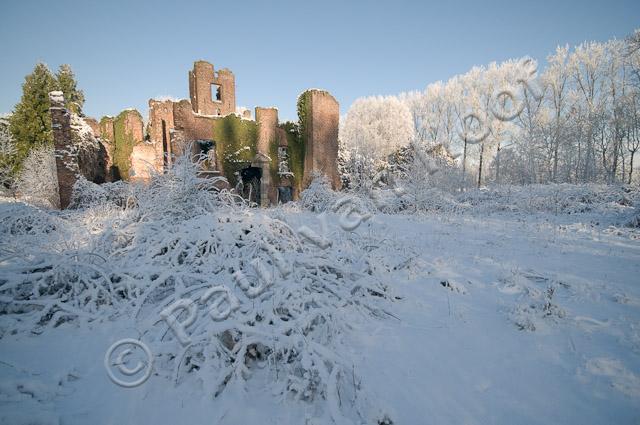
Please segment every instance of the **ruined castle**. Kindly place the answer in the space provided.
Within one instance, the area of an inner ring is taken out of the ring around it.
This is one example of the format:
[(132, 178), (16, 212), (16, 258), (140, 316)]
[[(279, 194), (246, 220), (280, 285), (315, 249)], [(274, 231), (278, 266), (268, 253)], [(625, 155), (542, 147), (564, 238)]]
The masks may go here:
[[(260, 206), (267, 206), (296, 199), (315, 173), (326, 174), (334, 189), (340, 189), (340, 179), (337, 168), (339, 109), (338, 102), (326, 91), (314, 89), (303, 92), (298, 99), (298, 123), (279, 123), (277, 109), (272, 107), (256, 107), (253, 119), (249, 110), (238, 110), (236, 105), (234, 73), (227, 69), (215, 70), (213, 64), (197, 60), (188, 75), (190, 100), (149, 100), (149, 116), (145, 130), (141, 113), (132, 109), (123, 111), (116, 117), (104, 117), (98, 122), (92, 119), (86, 119), (106, 156), (101, 181), (125, 180), (146, 182), (153, 173), (163, 173), (180, 154), (203, 158), (202, 175), (226, 177), (228, 188)], [(81, 157), (70, 155), (68, 122), (59, 99), (52, 98), (52, 117), (57, 158), (65, 158), (57, 162), (61, 208), (68, 206), (72, 187), (82, 170), (89, 168), (76, 163)]]

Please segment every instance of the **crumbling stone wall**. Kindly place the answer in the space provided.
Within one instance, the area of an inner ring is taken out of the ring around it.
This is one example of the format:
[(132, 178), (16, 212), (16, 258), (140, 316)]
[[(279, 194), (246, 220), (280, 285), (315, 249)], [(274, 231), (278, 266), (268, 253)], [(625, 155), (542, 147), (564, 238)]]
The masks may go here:
[[(219, 116), (224, 116), (236, 112), (235, 91), (235, 78), (232, 72), (227, 69), (222, 69), (215, 73), (213, 65), (205, 61), (195, 61), (193, 70), (189, 72), (189, 83), (191, 104), (194, 112), (204, 115)], [(215, 99), (212, 95), (212, 84), (218, 85), (220, 90), (220, 100)]]
[(96, 138), (100, 138), (101, 136), (101, 126), (99, 122), (94, 118), (90, 117), (83, 117), (83, 119), (87, 125), (89, 125), (93, 132), (94, 137)]
[(70, 120), (73, 143), (77, 150), (77, 160), (79, 172), (83, 177), (90, 181), (98, 184), (107, 181), (107, 169), (106, 164), (108, 156), (105, 147), (95, 135), (95, 128), (89, 124), (92, 122), (97, 125), (97, 121), (89, 118), (71, 114)]
[[(187, 100), (173, 103), (173, 121), (174, 129), (171, 135), (171, 146), (172, 152), (177, 156), (185, 154), (185, 147), (191, 142), (199, 140), (214, 140), (214, 126), (217, 118), (212, 117), (202, 116), (194, 114), (191, 103)], [(221, 158), (218, 156), (216, 164), (218, 169), (222, 168)]]
[(305, 186), (309, 184), (313, 173), (318, 172), (326, 175), (331, 183), (333, 189), (337, 190), (341, 188), (341, 181), (337, 167), (338, 151), (339, 105), (333, 96), (326, 91), (313, 89), (304, 93), (305, 99), (305, 121), (303, 130), (305, 142), (304, 176)]
[(160, 101), (152, 99), (149, 102), (149, 113), (148, 134), (150, 142), (153, 144), (154, 150), (157, 156), (154, 161), (155, 165), (160, 169), (170, 165), (173, 159), (174, 151), (172, 148), (171, 131), (175, 127), (174, 120), (174, 102), (170, 100)]
[(103, 147), (94, 136), (93, 129), (87, 123), (85, 118), (72, 114), (66, 109), (63, 93), (59, 91), (51, 91), (49, 95), (56, 167), (56, 175), (58, 191), (57, 198), (61, 209), (67, 208), (71, 202), (74, 185), (81, 176), (92, 182), (101, 183), (105, 182), (105, 161), (106, 153)]

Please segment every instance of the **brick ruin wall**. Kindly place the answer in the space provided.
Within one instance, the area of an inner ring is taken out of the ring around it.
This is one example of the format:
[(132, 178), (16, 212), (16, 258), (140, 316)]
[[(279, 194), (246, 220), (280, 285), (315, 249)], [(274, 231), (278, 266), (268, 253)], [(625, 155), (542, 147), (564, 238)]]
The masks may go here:
[[(193, 112), (191, 104), (188, 100), (183, 100), (173, 103), (173, 121), (174, 127), (170, 133), (170, 140), (172, 152), (177, 156), (185, 154), (185, 149), (189, 143), (198, 140), (214, 140), (214, 123), (217, 118), (197, 115)], [(217, 158), (217, 162), (216, 167), (218, 170), (222, 169), (222, 158)], [(197, 147), (193, 145), (191, 153), (196, 153)]]
[[(106, 171), (106, 149), (95, 136), (99, 124), (93, 120), (93, 126), (84, 118), (72, 115), (65, 107), (63, 93), (58, 91), (49, 92), (50, 106), (50, 114), (52, 123), (58, 192), (57, 196), (59, 207), (63, 209), (68, 207), (72, 201), (73, 187), (77, 180), (82, 177), (95, 183), (104, 183)], [(92, 129), (88, 132), (84, 132), (82, 121)]]
[(325, 91), (317, 90), (310, 90), (306, 131), (305, 138), (306, 139), (304, 173), (304, 187), (309, 184), (314, 172), (319, 172), (327, 176), (334, 190), (339, 190), (341, 186), (341, 181), (337, 166), (338, 156), (339, 104), (332, 95)]
[(162, 101), (151, 99), (148, 104), (149, 106), (149, 115), (148, 132), (149, 140), (158, 145), (156, 149), (159, 153), (163, 155), (163, 164), (165, 163), (164, 154), (167, 154), (166, 164), (170, 164), (173, 151), (171, 144), (171, 129), (175, 128), (174, 121), (174, 102), (170, 100)]

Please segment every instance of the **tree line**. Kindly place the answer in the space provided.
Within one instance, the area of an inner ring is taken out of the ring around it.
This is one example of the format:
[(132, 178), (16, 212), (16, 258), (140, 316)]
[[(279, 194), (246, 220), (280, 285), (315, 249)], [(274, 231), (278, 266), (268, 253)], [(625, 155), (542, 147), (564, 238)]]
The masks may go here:
[(340, 136), (343, 161), (349, 164), (348, 169), (376, 171), (389, 166), (390, 154), (410, 147), (425, 154), (439, 153), (455, 164), (464, 185), (556, 183), (630, 183), (637, 180), (637, 153), (640, 146), (640, 29), (621, 41), (616, 39), (603, 42), (586, 42), (574, 47), (560, 46), (547, 59), (547, 68), (538, 72), (536, 60), (522, 58), (472, 68), (468, 73), (428, 85), (425, 90), (386, 97), (372, 97), (356, 100), (342, 121)]

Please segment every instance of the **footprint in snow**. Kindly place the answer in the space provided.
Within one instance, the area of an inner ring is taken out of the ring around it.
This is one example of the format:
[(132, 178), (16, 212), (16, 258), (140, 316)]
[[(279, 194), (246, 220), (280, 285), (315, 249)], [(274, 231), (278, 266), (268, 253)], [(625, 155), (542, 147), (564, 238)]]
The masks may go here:
[(640, 378), (632, 372), (626, 369), (624, 365), (619, 360), (603, 357), (590, 359), (586, 364), (586, 370), (593, 375), (597, 376), (601, 376), (609, 378), (612, 386), (619, 391), (631, 397), (640, 398)]

